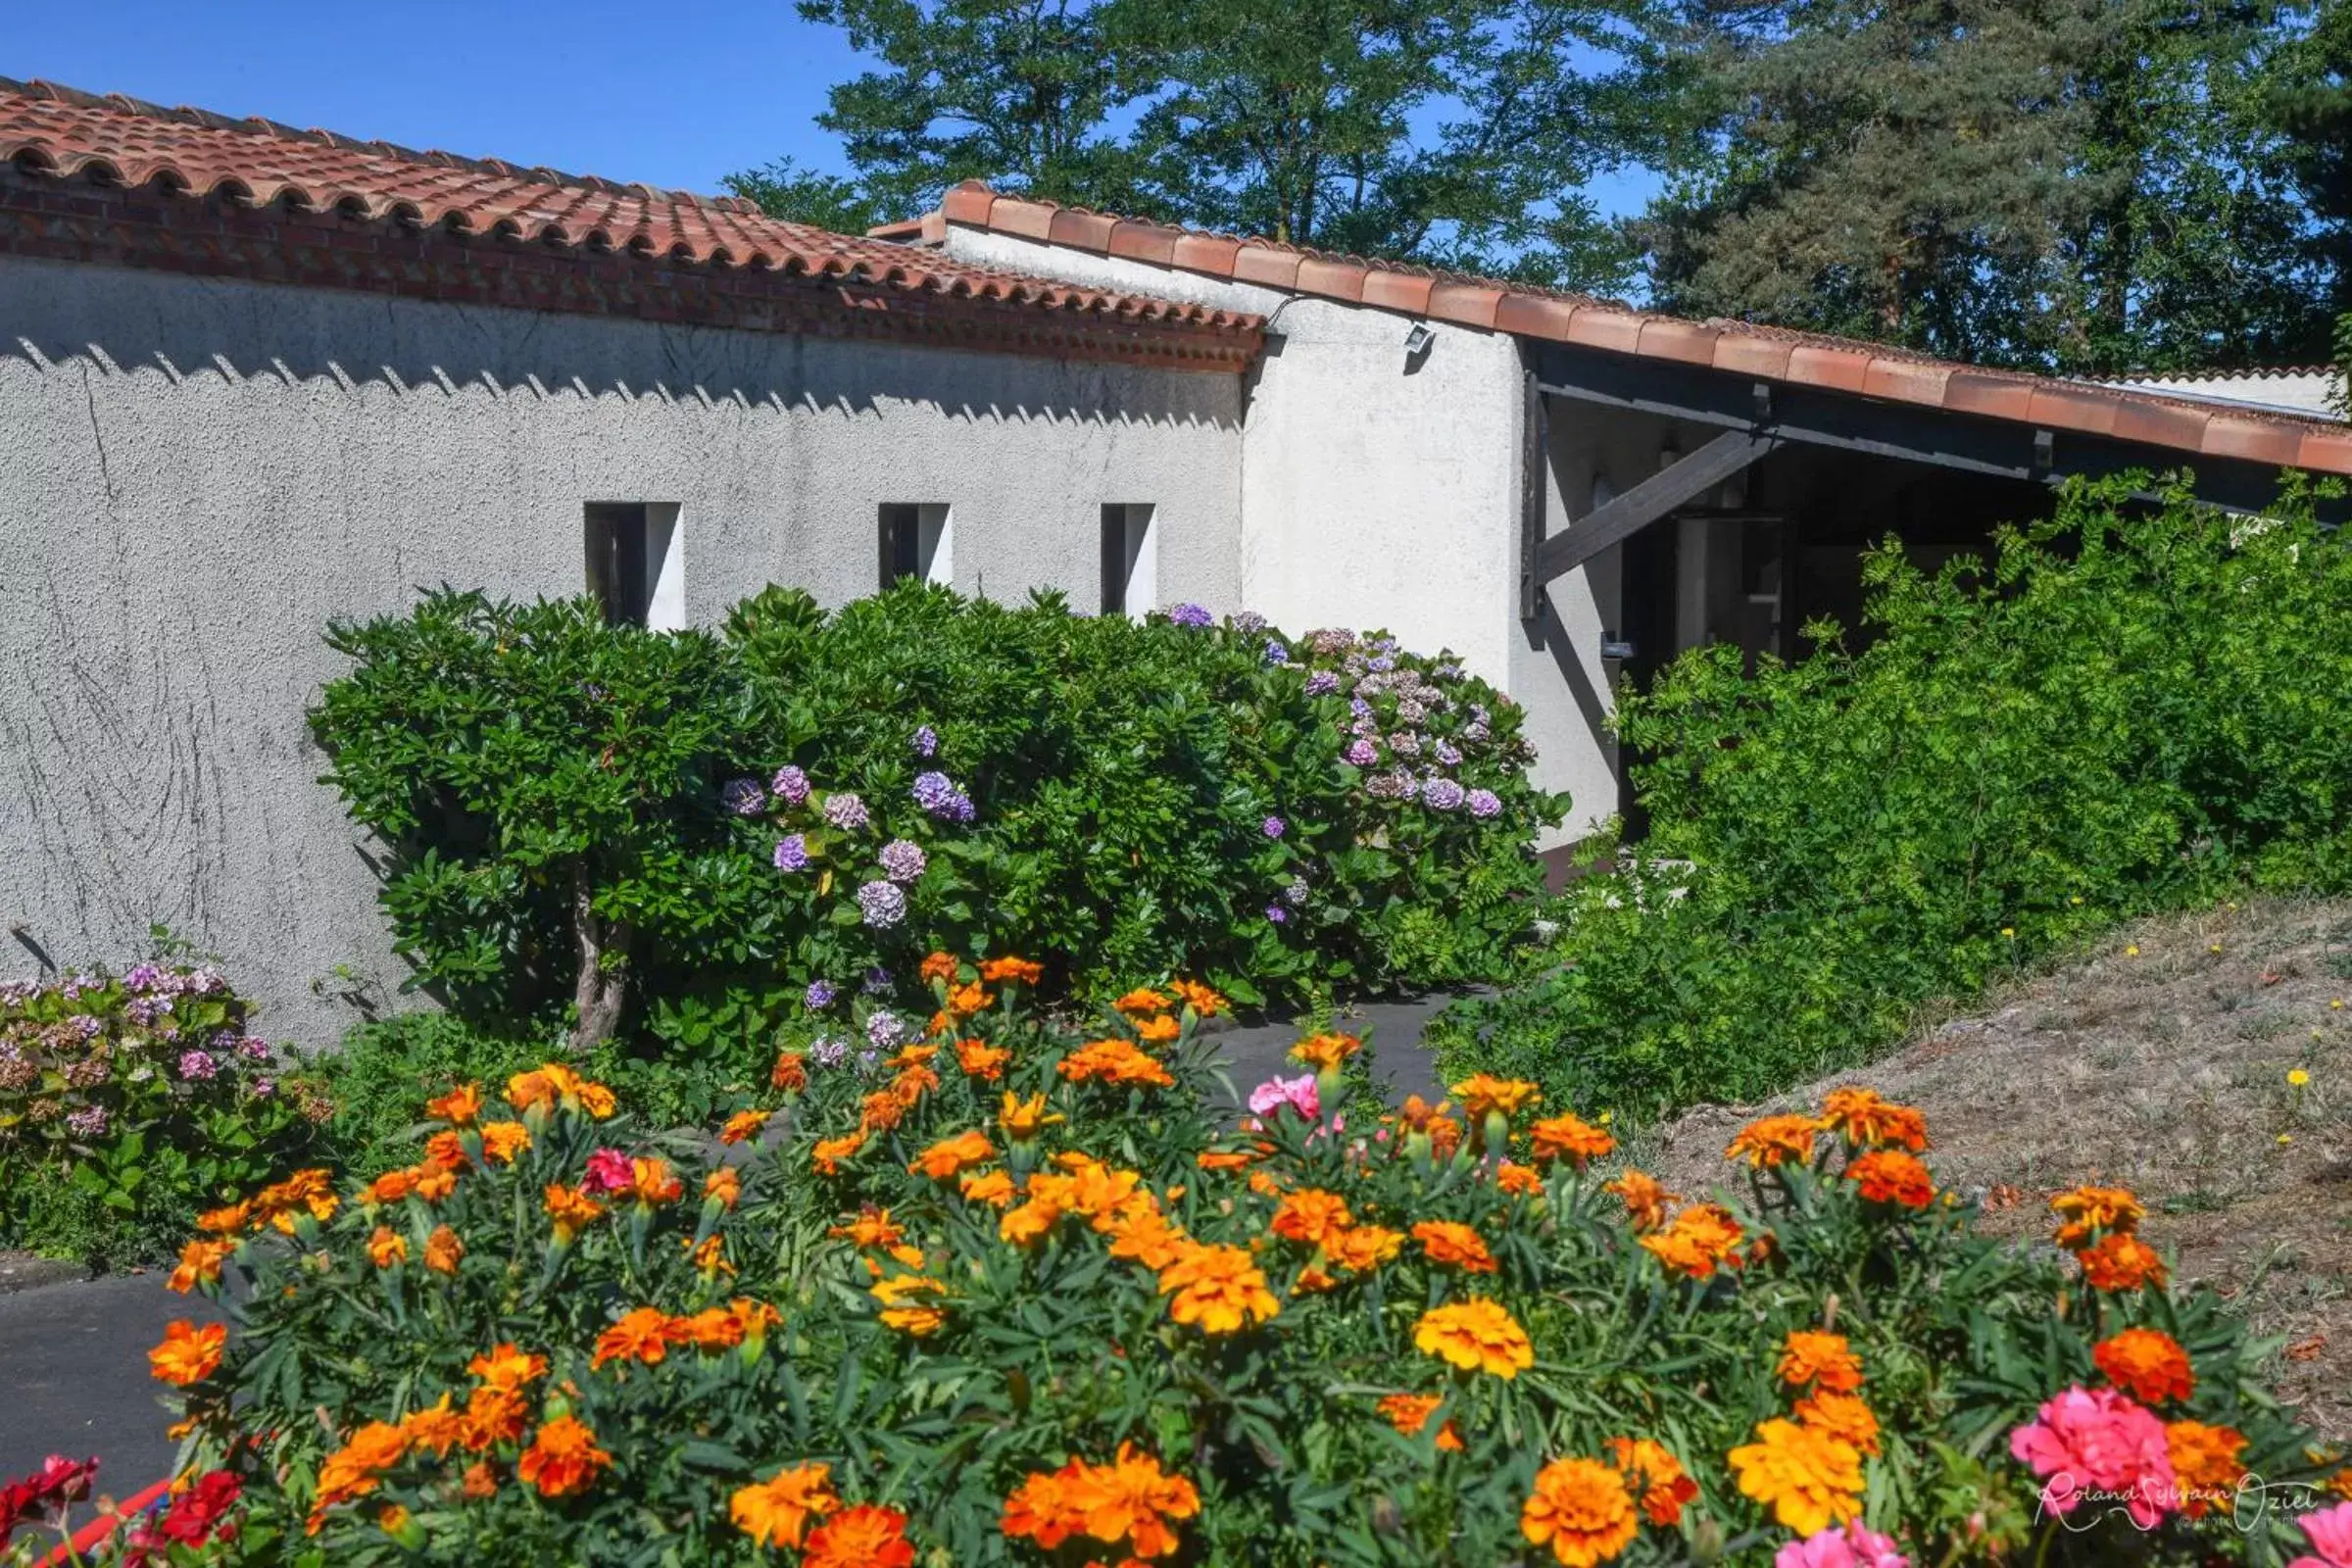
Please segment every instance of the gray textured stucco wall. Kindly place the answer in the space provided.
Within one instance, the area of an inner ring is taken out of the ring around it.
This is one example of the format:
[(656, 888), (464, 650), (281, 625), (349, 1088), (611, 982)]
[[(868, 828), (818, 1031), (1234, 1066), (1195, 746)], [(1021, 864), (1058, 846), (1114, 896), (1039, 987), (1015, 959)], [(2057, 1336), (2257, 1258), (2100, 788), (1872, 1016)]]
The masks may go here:
[(583, 585), (582, 504), (594, 500), (677, 503), (685, 534), (688, 614), (704, 623), (768, 581), (806, 586), (830, 605), (873, 590), (879, 503), (951, 503), (956, 584), (1005, 601), (1054, 585), (1090, 610), (1099, 589), (1100, 506), (1107, 500), (1157, 504), (1161, 601), (1240, 606), (1240, 378), (473, 308), (0, 259), (0, 975), (35, 972), (29, 940), (64, 966), (134, 956), (155, 921), (223, 956), (234, 979), (267, 1004), (266, 1033), (317, 1044), (353, 1016), (312, 987), (345, 964), (389, 993), (399, 976), (374, 901), (372, 852), (324, 786), (302, 712), (339, 664), (318, 640), (326, 619), (403, 610), (418, 587), (447, 582), (512, 596), (575, 594)]

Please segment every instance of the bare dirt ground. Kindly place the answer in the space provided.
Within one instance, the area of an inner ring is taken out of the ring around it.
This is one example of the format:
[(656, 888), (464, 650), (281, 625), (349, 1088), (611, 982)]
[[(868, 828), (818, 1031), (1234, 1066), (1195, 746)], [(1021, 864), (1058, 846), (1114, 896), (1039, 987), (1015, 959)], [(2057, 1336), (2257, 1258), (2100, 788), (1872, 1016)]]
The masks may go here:
[(1722, 1148), (1740, 1123), (1761, 1112), (1801, 1107), (1838, 1084), (1864, 1084), (1927, 1111), (1933, 1142), (1930, 1160), (1944, 1184), (1984, 1201), (1986, 1229), (2027, 1238), (2047, 1235), (2049, 1196), (2085, 1181), (2130, 1186), (2149, 1207), (2142, 1234), (2173, 1258), (2176, 1283), (2206, 1283), (2237, 1306), (2260, 1333), (2285, 1338), (2273, 1372), (2281, 1395), (2332, 1440), (2352, 1440), (2352, 902), (2278, 901), (2228, 906), (2129, 927), (2078, 964), (2019, 984), (1981, 1012), (1937, 1020), (1871, 1068), (1841, 1074), (1761, 1106), (1702, 1107), (1637, 1139), (1631, 1152), (1680, 1192), (1699, 1193), (1726, 1180)]

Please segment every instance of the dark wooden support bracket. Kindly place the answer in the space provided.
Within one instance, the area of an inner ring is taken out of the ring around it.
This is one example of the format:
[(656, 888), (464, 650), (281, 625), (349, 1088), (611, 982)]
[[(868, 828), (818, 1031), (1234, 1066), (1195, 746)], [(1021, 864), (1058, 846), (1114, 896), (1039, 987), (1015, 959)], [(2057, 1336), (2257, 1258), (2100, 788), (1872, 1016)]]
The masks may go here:
[(1777, 445), (1775, 436), (1754, 429), (1729, 430), (1544, 542), (1537, 554), (1535, 577), (1539, 584), (1548, 583), (1755, 464)]

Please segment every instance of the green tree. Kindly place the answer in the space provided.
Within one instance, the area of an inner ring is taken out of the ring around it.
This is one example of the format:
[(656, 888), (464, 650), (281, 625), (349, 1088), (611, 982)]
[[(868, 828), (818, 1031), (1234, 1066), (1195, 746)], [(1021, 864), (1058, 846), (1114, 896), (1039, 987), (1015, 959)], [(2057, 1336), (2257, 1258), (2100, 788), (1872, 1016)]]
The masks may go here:
[(735, 172), (723, 180), (730, 193), (753, 201), (769, 217), (812, 225), (836, 232), (855, 234), (903, 215), (882, 207), (858, 178), (827, 174), (801, 167), (788, 156), (760, 168)]
[(2286, 137), (2268, 105), (2267, 65), (2280, 34), (2281, 9), (2268, 0), (1791, 0), (1768, 5), (1698, 0), (1679, 56), (1693, 133), (1669, 193), (1636, 225), (1661, 305), (1690, 313), (1730, 315), (1886, 340), (1957, 357), (2072, 371), (2236, 364), (2304, 356), (2325, 340), (2324, 263), (2311, 249)]
[[(2334, 269), (2334, 302), (2338, 310), (2352, 310), (2352, 2), (2324, 0), (2303, 17), (2311, 24), (2280, 48), (2270, 65), (2266, 82), (2272, 119), (2287, 142), (2289, 163), (2312, 216), (2312, 248)], [(2339, 341), (2338, 356), (2352, 357), (2352, 345)]]

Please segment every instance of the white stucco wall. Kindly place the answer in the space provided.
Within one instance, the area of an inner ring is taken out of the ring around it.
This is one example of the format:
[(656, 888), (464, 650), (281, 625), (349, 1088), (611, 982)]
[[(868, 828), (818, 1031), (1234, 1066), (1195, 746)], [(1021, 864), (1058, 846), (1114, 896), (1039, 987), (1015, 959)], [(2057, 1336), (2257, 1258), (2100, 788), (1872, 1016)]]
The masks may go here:
[[(482, 309), (0, 259), (0, 918), (64, 965), (127, 959), (158, 921), (212, 952), (270, 1007), (265, 1029), (277, 1038), (328, 1040), (352, 1015), (311, 992), (343, 964), (388, 988), (399, 976), (375, 906), (371, 852), (325, 787), (302, 713), (338, 663), (318, 640), (326, 619), (397, 612), (442, 581), (513, 597), (582, 590), (584, 502), (675, 503), (683, 531), (686, 618), (705, 624), (767, 581), (803, 585), (831, 605), (874, 590), (877, 506), (888, 501), (952, 505), (955, 584), (1004, 601), (1057, 585), (1084, 611), (1099, 597), (1101, 504), (1153, 503), (1160, 601), (1241, 607), (1240, 377)], [(0, 939), (0, 975), (35, 972), (24, 942)]]

